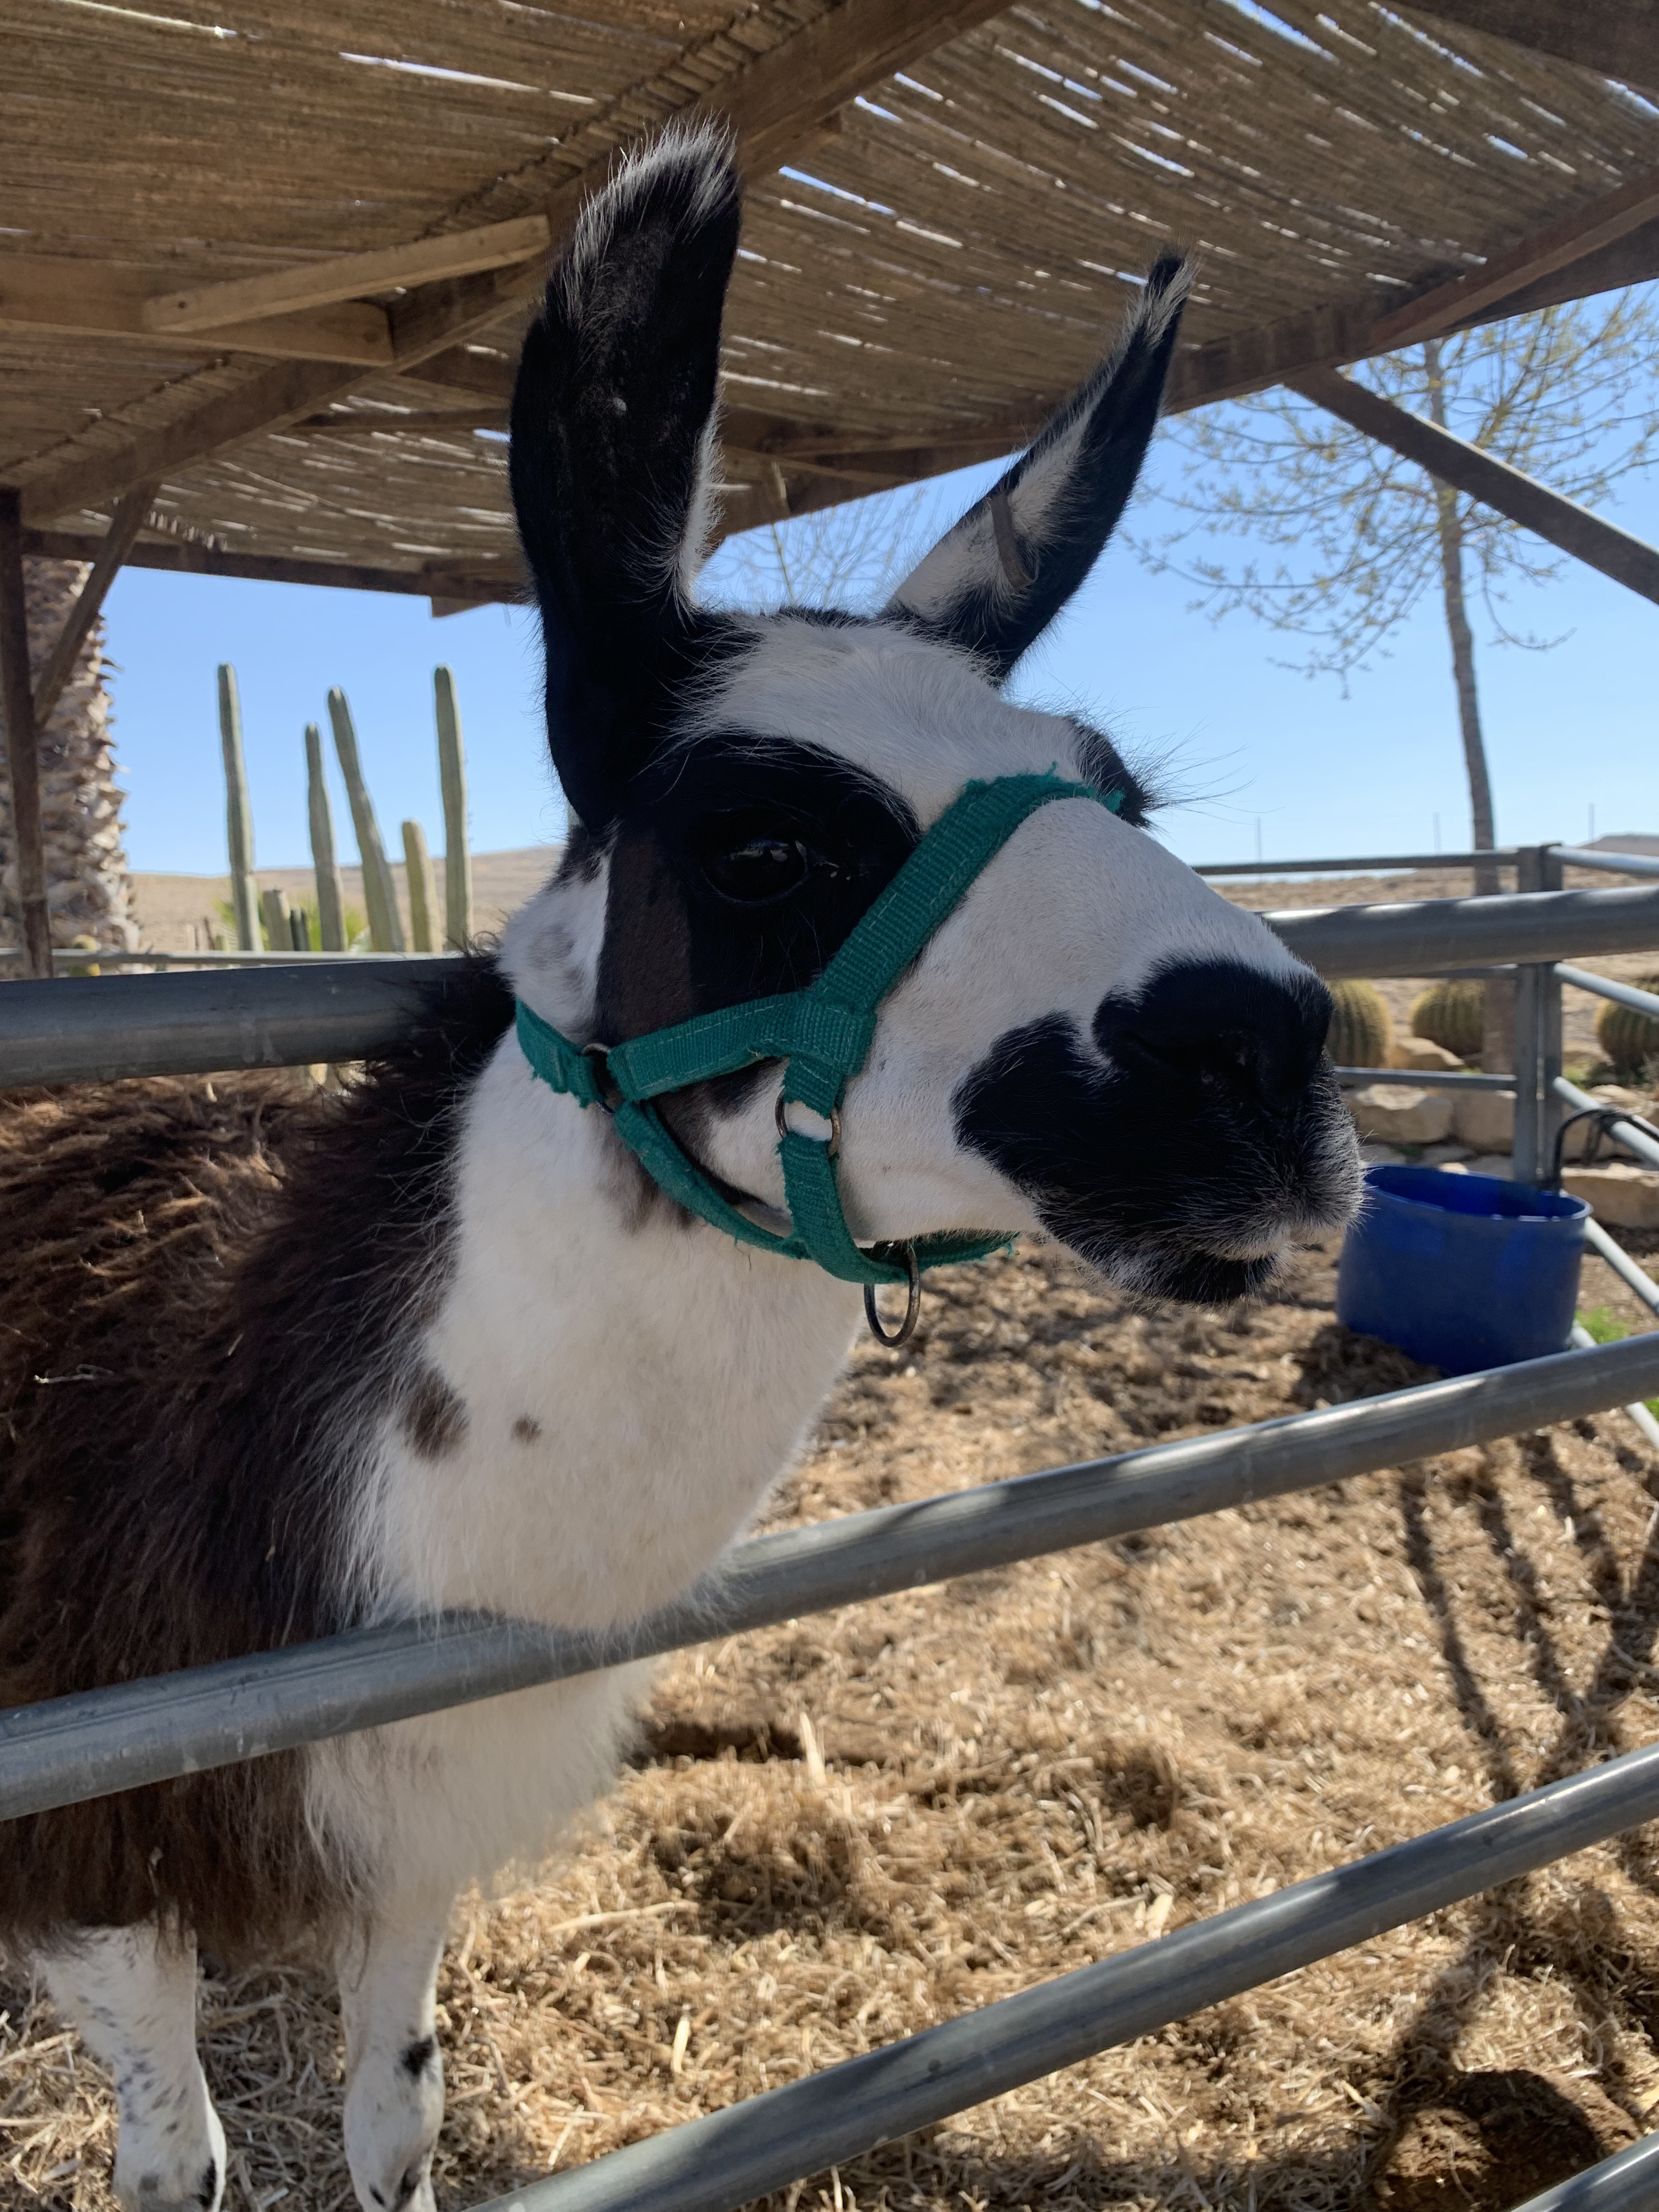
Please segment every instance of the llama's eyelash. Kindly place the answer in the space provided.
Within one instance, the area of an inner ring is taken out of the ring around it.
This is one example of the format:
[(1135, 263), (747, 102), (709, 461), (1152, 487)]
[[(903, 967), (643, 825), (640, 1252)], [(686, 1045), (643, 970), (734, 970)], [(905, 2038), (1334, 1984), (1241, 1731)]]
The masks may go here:
[(1165, 800), (1165, 795), (1128, 764), (1115, 744), (1105, 733), (1074, 719), (1073, 725), (1077, 742), (1077, 764), (1079, 775), (1104, 798), (1116, 797), (1121, 802), (1113, 811), (1131, 827), (1146, 827), (1155, 811)]

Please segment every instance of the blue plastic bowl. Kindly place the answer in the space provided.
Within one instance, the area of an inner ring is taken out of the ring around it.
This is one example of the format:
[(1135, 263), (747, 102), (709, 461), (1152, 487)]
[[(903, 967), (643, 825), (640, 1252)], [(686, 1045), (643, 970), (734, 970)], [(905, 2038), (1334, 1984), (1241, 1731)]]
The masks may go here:
[(1339, 1264), (1337, 1316), (1348, 1328), (1379, 1338), (1449, 1375), (1557, 1353), (1566, 1347), (1574, 1317), (1588, 1206), (1581, 1200), (1482, 1176), (1448, 1174), (1431, 1168), (1385, 1165), (1368, 1170), (1364, 1208), (1347, 1232)]

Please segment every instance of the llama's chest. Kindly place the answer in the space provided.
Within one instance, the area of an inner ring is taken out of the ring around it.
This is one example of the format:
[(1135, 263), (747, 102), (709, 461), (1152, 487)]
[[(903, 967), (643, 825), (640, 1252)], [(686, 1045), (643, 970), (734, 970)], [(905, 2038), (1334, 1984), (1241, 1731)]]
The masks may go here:
[(630, 1224), (602, 1124), (544, 1091), (538, 1097), (510, 1066), (487, 1084), (461, 1151), (456, 1238), (441, 1308), (410, 1357), (409, 1382), (378, 1439), (376, 1479), (368, 1488), (359, 1556), (381, 1607), (481, 1606), (583, 1627), (603, 1625), (666, 1602), (697, 1577), (743, 1527), (790, 1455), (846, 1352), (857, 1295), (807, 1267), (750, 1252), (656, 1206)]

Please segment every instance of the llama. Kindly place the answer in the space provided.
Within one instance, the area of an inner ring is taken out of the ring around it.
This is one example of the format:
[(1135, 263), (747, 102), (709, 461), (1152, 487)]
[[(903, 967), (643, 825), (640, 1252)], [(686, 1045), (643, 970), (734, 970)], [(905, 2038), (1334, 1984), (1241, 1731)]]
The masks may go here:
[[(1148, 789), (1101, 731), (1006, 702), (1001, 684), (1088, 572), (1127, 501), (1154, 425), (1188, 275), (1160, 258), (1111, 356), (875, 615), (713, 612), (691, 596), (715, 477), (716, 356), (741, 208), (734, 169), (718, 137), (674, 133), (624, 164), (582, 216), (524, 345), (513, 411), (511, 485), (544, 632), (548, 738), (572, 818), (558, 872), (362, 1080), (338, 1097), (303, 1103), (276, 1077), (133, 1085), (17, 1101), (0, 1124), (8, 1459), (0, 1486), (0, 1703), (18, 1704), (451, 1607), (600, 1631), (685, 1594), (751, 1519), (828, 1390), (858, 1323), (857, 1285), (804, 1259), (736, 1241), (671, 1194), (618, 1135), (623, 1116), (543, 1079), (527, 1040), (547, 1030), (599, 1053), (699, 1016), (809, 986), (964, 790), (1012, 778), (1065, 778), (1000, 843), (896, 979), (833, 1117), (798, 1099), (775, 1057), (672, 1090), (660, 1122), (723, 1206), (784, 1225), (788, 1140), (836, 1160), (846, 1224), (861, 1246), (910, 1255), (928, 1237), (1047, 1232), (1122, 1285), (1200, 1300), (1235, 1299), (1267, 1281), (1287, 1239), (1346, 1219), (1358, 1189), (1355, 1146), (1323, 1049), (1329, 998), (1259, 921), (1215, 895), (1147, 834)], [(346, 2044), (346, 2154), (365, 2212), (427, 2207), (443, 2095), (433, 1984), (457, 1888), (539, 1851), (612, 1773), (639, 1676), (621, 1668), (0, 1826), (0, 1932), (112, 2073), (119, 2112), (116, 2195), (143, 2212), (220, 2204), (225, 2142), (193, 2045), (196, 1944), (243, 1959), (305, 1938), (337, 1961)]]

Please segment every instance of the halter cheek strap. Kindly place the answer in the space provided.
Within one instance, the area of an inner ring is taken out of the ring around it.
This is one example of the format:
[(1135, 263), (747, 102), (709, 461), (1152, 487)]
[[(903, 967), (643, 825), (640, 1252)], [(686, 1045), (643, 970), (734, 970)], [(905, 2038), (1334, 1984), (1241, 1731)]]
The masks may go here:
[[(902, 1342), (914, 1325), (920, 1271), (986, 1256), (1011, 1241), (1007, 1237), (963, 1231), (860, 1249), (847, 1227), (838, 1186), (839, 1113), (849, 1079), (865, 1066), (882, 1001), (1012, 834), (1039, 808), (1062, 799), (1089, 799), (1116, 812), (1121, 799), (1049, 773), (970, 783), (927, 833), (817, 978), (801, 990), (741, 1003), (613, 1046), (577, 1047), (519, 1000), (517, 1038), (535, 1074), (556, 1090), (611, 1112), (617, 1133), (659, 1187), (696, 1216), (746, 1245), (815, 1263), (838, 1279), (863, 1284), (872, 1329), (883, 1335), (873, 1310), (874, 1285), (905, 1283), (912, 1294), (904, 1329), (883, 1341)], [(785, 1063), (778, 1104), (779, 1144), (791, 1231), (785, 1235), (763, 1227), (726, 1198), (669, 1131), (656, 1101), (710, 1079), (770, 1061)], [(787, 1107), (796, 1103), (829, 1122), (832, 1134), (823, 1140), (787, 1126)]]

